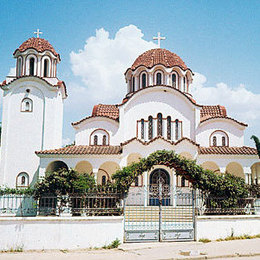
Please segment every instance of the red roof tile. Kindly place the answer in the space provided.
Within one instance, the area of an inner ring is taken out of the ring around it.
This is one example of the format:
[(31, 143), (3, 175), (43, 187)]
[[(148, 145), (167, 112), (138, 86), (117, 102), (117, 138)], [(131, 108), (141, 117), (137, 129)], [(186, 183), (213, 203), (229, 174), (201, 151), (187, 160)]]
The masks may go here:
[(226, 154), (239, 155), (257, 155), (257, 150), (254, 148), (245, 146), (241, 147), (228, 147), (225, 146), (221, 147), (200, 147), (199, 150), (199, 154), (221, 154), (228, 155)]
[(79, 145), (72, 145), (74, 146), (69, 146), (62, 148), (49, 150), (39, 151), (34, 152), (37, 154), (79, 154), (77, 155), (84, 154), (107, 154), (111, 155), (115, 154), (119, 154), (123, 151), (122, 150), (121, 146), (97, 146)]
[(46, 40), (45, 39), (32, 37), (33, 38), (30, 38), (21, 44), (18, 49), (15, 50), (14, 54), (15, 56), (16, 51), (24, 52), (26, 50), (31, 48), (37, 50), (38, 52), (42, 52), (47, 50), (51, 51), (54, 55), (60, 58), (58, 53), (55, 50), (51, 44)]
[(161, 64), (169, 68), (176, 66), (180, 66), (183, 70), (187, 70), (188, 68), (180, 57), (174, 53), (170, 52), (171, 51), (164, 49), (158, 48), (156, 49), (152, 49), (145, 52), (138, 57), (133, 64), (131, 68), (133, 70), (142, 65), (148, 68), (152, 68), (154, 66), (158, 64)]
[(201, 121), (207, 119), (207, 118), (211, 118), (217, 116), (221, 116), (225, 117), (227, 115), (226, 110), (227, 109), (223, 106), (217, 105), (213, 105), (215, 106), (203, 106), (200, 112), (200, 115)]

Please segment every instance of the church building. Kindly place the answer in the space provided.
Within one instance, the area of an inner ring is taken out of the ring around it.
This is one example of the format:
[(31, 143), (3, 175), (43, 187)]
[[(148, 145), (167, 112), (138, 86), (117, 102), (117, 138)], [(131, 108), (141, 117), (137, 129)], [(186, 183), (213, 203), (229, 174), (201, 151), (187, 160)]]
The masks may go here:
[[(98, 104), (93, 107), (92, 114), (72, 123), (75, 134), (75, 145), (62, 147), (63, 104), (67, 97), (66, 85), (63, 81), (57, 78), (57, 66), (60, 61), (60, 57), (51, 44), (43, 38), (33, 37), (24, 42), (14, 51), (13, 56), (16, 60), (16, 76), (8, 76), (0, 85), (3, 92), (3, 100), (0, 173), (0, 185), (11, 187), (28, 187), (44, 176), (46, 172), (52, 172), (62, 168), (73, 168), (82, 173), (88, 173), (94, 176), (98, 184), (103, 184), (111, 180), (111, 175), (119, 169), (132, 163), (158, 150), (172, 150), (186, 158), (196, 160), (197, 164), (218, 174), (230, 173), (244, 178), (247, 183), (260, 183), (260, 165), (256, 148), (244, 146), (244, 134), (247, 124), (230, 117), (225, 107), (221, 105), (208, 105), (198, 104), (190, 94), (194, 73), (177, 54), (162, 48), (151, 49), (140, 55), (125, 72), (126, 86), (122, 86), (126, 91), (126, 95), (116, 104)], [(133, 186), (142, 187), (158, 183), (160, 175), (163, 182), (176, 188), (189, 187), (188, 181), (176, 175), (174, 171), (164, 166), (158, 166), (149, 172), (145, 172), (134, 181)]]

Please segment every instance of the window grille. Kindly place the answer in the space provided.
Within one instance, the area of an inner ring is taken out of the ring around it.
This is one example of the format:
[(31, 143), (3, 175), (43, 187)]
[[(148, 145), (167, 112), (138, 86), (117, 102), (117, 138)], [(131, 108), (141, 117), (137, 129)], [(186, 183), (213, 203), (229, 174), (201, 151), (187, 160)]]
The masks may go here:
[(104, 174), (102, 177), (102, 185), (105, 185), (106, 183), (106, 176)]
[(156, 75), (156, 83), (157, 85), (161, 85), (162, 83), (162, 73), (158, 72)]
[(167, 139), (170, 140), (171, 140), (171, 118), (169, 115), (167, 118)]
[(179, 121), (177, 118), (175, 121), (175, 139), (178, 140), (179, 138)]
[(222, 146), (226, 146), (226, 139), (223, 135), (222, 140)]
[(106, 135), (103, 135), (102, 144), (105, 145), (107, 144), (107, 139)]
[(215, 135), (213, 138), (213, 146), (217, 146), (217, 139)]
[(151, 139), (153, 138), (153, 120), (152, 116), (149, 116), (148, 121), (148, 129), (149, 127), (148, 132), (148, 138)]
[(94, 145), (98, 145), (98, 136), (96, 134), (94, 137)]
[(141, 119), (141, 139), (144, 139), (144, 119)]
[(157, 134), (158, 136), (162, 136), (162, 131), (163, 133), (162, 128), (162, 114), (160, 113), (158, 113), (157, 118)]

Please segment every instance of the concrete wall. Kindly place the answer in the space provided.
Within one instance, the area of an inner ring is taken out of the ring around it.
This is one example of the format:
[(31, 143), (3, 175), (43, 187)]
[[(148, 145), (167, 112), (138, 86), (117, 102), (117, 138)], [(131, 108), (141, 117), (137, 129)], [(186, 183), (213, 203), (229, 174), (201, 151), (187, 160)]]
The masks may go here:
[(122, 242), (123, 240), (123, 217), (75, 217), (71, 218), (61, 217), (29, 217), (25, 218), (15, 217), (1, 217), (0, 221), (1, 238), (0, 241), (0, 250), (9, 250), (21, 247), (25, 250), (34, 249), (71, 249), (95, 247), (101, 247), (109, 244), (117, 238)]
[(201, 216), (197, 217), (197, 221), (196, 238), (198, 240), (202, 238), (207, 238), (213, 240), (230, 236), (233, 233), (234, 236), (238, 236), (247, 234), (248, 235), (255, 235), (260, 234), (260, 216), (251, 215), (245, 216), (241, 216)]

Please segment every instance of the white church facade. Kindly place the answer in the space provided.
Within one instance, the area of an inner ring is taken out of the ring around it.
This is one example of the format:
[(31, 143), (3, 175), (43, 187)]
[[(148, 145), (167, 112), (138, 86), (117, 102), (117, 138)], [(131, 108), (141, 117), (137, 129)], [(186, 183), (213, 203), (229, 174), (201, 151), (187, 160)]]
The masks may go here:
[[(93, 175), (99, 184), (104, 183), (111, 180), (111, 175), (117, 170), (132, 163), (158, 150), (172, 150), (184, 157), (196, 160), (198, 164), (219, 174), (231, 173), (244, 178), (247, 183), (260, 182), (260, 165), (256, 148), (244, 146), (244, 131), (248, 125), (228, 116), (225, 106), (216, 105), (206, 106), (196, 103), (189, 92), (193, 78), (193, 73), (179, 56), (168, 50), (160, 48), (149, 50), (139, 56), (125, 73), (126, 85), (126, 95), (120, 103), (113, 105), (99, 104), (93, 107), (92, 114), (71, 124), (75, 131), (75, 144), (62, 148), (63, 103), (67, 97), (66, 84), (56, 77), (57, 65), (60, 61), (60, 56), (49, 42), (41, 38), (31, 38), (26, 41), (13, 53), (16, 60), (16, 76), (7, 78), (0, 85), (3, 92), (3, 109), (1, 145), (0, 184), (10, 187), (25, 187), (32, 185), (46, 173), (63, 168), (73, 168), (82, 173), (86, 172)], [(178, 187), (189, 187), (189, 182), (175, 175), (174, 171), (169, 169), (165, 166), (159, 166), (150, 172), (146, 172), (136, 180), (133, 186), (147, 186), (156, 182), (159, 167), (164, 175), (165, 183)]]

